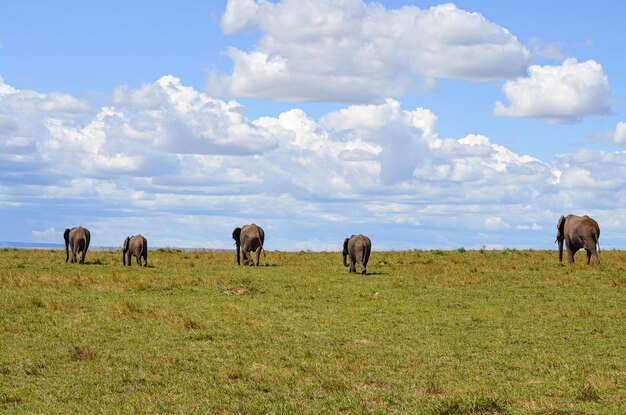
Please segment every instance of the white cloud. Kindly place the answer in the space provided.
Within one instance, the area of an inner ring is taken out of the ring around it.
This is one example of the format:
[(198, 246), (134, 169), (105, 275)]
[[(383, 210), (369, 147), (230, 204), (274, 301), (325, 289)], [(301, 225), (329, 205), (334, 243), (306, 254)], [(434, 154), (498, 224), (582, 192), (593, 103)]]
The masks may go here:
[(284, 0), (275, 3), (246, 0), (230, 0), (222, 19), (222, 29), (227, 34), (250, 28), (258, 29), (262, 35), (254, 50), (244, 51), (232, 48), (227, 52), (235, 64), (231, 76), (215, 75), (209, 83), (209, 90), (222, 90), (234, 96), (260, 97), (296, 101), (328, 101), (363, 102), (404, 94), (410, 89), (429, 84), (431, 79), (442, 78), (482, 81), (506, 79), (523, 74), (530, 60), (530, 53), (508, 30), (488, 21), (480, 14), (467, 12), (449, 3), (422, 10), (412, 5), (390, 10), (379, 4), (353, 0), (340, 1)]
[[(329, 246), (349, 233), (364, 232), (387, 239), (397, 231), (399, 240), (410, 241), (419, 229), (416, 245), (387, 244), (387, 248), (481, 246), (487, 244), (511, 245), (501, 231), (520, 232), (532, 247), (537, 235), (520, 231), (554, 227), (555, 218), (566, 211), (591, 211), (626, 204), (626, 153), (582, 151), (561, 156), (551, 165), (492, 142), (489, 137), (471, 133), (459, 138), (439, 137), (436, 114), (425, 108), (404, 109), (398, 101), (390, 99), (376, 105), (351, 105), (315, 119), (302, 110), (292, 109), (275, 116), (248, 120), (240, 103), (219, 101), (182, 84), (176, 78), (168, 77), (137, 89), (123, 88), (116, 89), (111, 107), (102, 108), (84, 123), (73, 111), (45, 112), (37, 104), (50, 98), (29, 91), (16, 100), (14, 95), (23, 93), (3, 83), (0, 104), (2, 149), (0, 204), (5, 215), (28, 206), (27, 212), (37, 212), (29, 236), (54, 239), (54, 228), (83, 224), (94, 229), (94, 245), (118, 245), (127, 233), (146, 233), (157, 245), (230, 247), (228, 238), (233, 225), (254, 221), (272, 226), (272, 248), (291, 249), (299, 241), (292, 228), (306, 228), (307, 234), (316, 235), (315, 242), (300, 241), (305, 246)], [(251, 130), (261, 141), (247, 144), (233, 129)], [(20, 117), (11, 119), (8, 111), (14, 111), (19, 100)], [(175, 230), (163, 224), (176, 222)]]
[(242, 107), (236, 102), (226, 102), (212, 98), (189, 87), (184, 86), (178, 78), (171, 76), (164, 76), (153, 84), (146, 85), (136, 90), (132, 90), (126, 87), (117, 89), (114, 93), (113, 102), (117, 111), (110, 114), (105, 123), (104, 127), (112, 130), (109, 136), (119, 136), (144, 144), (150, 143), (158, 149), (181, 154), (254, 154), (269, 150), (276, 145), (276, 141), (262, 129), (257, 128), (245, 118)]
[(536, 223), (532, 223), (531, 225), (518, 225), (514, 228), (521, 230), (526, 230), (539, 231), (543, 230), (543, 226), (540, 225)]
[[(576, 153), (559, 156), (555, 161), (555, 167), (562, 172), (558, 183), (561, 188), (570, 189), (574, 192), (584, 191), (588, 191), (600, 194), (604, 192), (619, 192), (626, 187), (626, 152), (599, 152), (588, 150), (581, 150)], [(585, 194), (581, 193), (574, 196), (588, 196)]]
[(510, 225), (509, 225), (503, 221), (501, 217), (495, 216), (490, 216), (485, 218), (484, 222), (484, 226), (488, 229), (493, 230), (510, 228)]
[(42, 231), (32, 230), (32, 234), (36, 241), (52, 242), (56, 242), (62, 238), (61, 232), (56, 230), (54, 227), (49, 227)]
[(0, 172), (11, 177), (26, 177), (48, 163), (43, 154), (38, 151), (39, 144), (50, 138), (50, 132), (46, 125), (60, 124), (67, 126), (77, 126), (82, 118), (88, 116), (91, 110), (88, 104), (72, 96), (58, 93), (44, 94), (28, 90), (19, 90), (5, 83), (0, 76)]
[(253, 21), (259, 9), (259, 4), (254, 0), (229, 0), (226, 6), (226, 11), (222, 17), (221, 26), (225, 33), (230, 34), (237, 32), (249, 26)]
[(617, 125), (613, 136), (613, 141), (617, 144), (622, 146), (626, 146), (626, 122), (619, 121)]
[(610, 93), (609, 80), (602, 70), (602, 66), (593, 60), (578, 63), (576, 59), (566, 59), (561, 66), (546, 66), (532, 65), (528, 71), (528, 77), (506, 82), (502, 89), (510, 103), (508, 107), (498, 101), (492, 113), (497, 116), (523, 117), (542, 118), (555, 123), (573, 123), (586, 116), (601, 114), (606, 114), (610, 112), (608, 101)]
[(538, 38), (534, 37), (529, 40), (529, 46), (533, 55), (550, 59), (557, 61), (561, 60), (565, 57), (561, 49), (561, 45), (557, 42), (546, 42)]

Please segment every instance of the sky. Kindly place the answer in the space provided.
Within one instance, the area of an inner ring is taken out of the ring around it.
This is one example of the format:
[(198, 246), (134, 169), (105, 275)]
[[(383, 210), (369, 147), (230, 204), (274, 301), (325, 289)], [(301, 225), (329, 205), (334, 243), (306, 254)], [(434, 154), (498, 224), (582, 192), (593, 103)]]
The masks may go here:
[(233, 227), (255, 222), (266, 230), (266, 250), (340, 250), (344, 237), (360, 233), (370, 235), (374, 250), (425, 249), (555, 249), (556, 224), (561, 214), (589, 214), (600, 223), (602, 248), (623, 248), (626, 244), (626, 64), (623, 54), (625, 3), (619, 0), (498, 2), (482, 0), (443, 3), (434, 1), (286, 0), (176, 1), (45, 2), (26, 0), (5, 5), (0, 16), (0, 242), (63, 243), (63, 229), (80, 225), (91, 229), (92, 246), (120, 246), (126, 236), (142, 233), (152, 247), (231, 249)]

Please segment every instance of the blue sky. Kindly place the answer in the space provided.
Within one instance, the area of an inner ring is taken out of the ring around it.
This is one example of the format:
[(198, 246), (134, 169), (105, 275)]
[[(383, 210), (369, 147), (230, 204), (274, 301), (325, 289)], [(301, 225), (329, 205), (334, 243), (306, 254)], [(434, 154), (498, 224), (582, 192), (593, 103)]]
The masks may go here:
[(0, 26), (0, 241), (61, 243), (64, 228), (81, 225), (91, 229), (94, 246), (118, 246), (130, 234), (143, 233), (153, 246), (229, 248), (231, 228), (254, 221), (266, 229), (268, 250), (338, 250), (345, 235), (367, 233), (377, 249), (481, 248), (551, 248), (559, 215), (569, 213), (588, 214), (600, 221), (603, 248), (626, 246), (624, 201), (626, 197), (626, 62), (622, 55), (626, 6), (620, 1), (575, 2), (407, 1), (237, 0), (171, 3), (140, 1), (97, 4), (75, 1), (48, 3), (21, 1), (3, 8)]

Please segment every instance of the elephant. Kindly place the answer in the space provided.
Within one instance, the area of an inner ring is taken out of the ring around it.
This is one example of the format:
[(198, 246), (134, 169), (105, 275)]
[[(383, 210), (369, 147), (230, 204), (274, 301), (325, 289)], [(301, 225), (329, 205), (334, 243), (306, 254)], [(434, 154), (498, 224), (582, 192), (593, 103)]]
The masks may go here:
[[(570, 214), (569, 216), (560, 216), (557, 226), (557, 234), (555, 242), (558, 242), (559, 256), (559, 261), (562, 262), (563, 256), (563, 241), (566, 245), (569, 264), (574, 263), (574, 255), (579, 249), (584, 248), (587, 252), (587, 265), (593, 256), (593, 264), (599, 264), (600, 260), (598, 254), (600, 250), (599, 242), (600, 230), (598, 223), (593, 219), (586, 215), (582, 217)], [(596, 250), (596, 244), (598, 249)]]
[(136, 261), (138, 266), (142, 266), (142, 257), (143, 259), (143, 266), (146, 267), (147, 263), (148, 247), (146, 238), (139, 234), (134, 236), (128, 236), (125, 240), (123, 244), (123, 265), (126, 266), (126, 254), (128, 257), (128, 266), (131, 266), (131, 260), (132, 256), (136, 256)]
[[(362, 275), (366, 274), (366, 269), (371, 251), (371, 241), (367, 236), (360, 234), (358, 235), (353, 235), (349, 238), (345, 238), (343, 245), (343, 265), (346, 267), (350, 266), (349, 273), (356, 273), (356, 262), (360, 265)], [(347, 256), (351, 257), (349, 266), (346, 260)]]
[[(240, 249), (243, 253), (244, 261), (244, 265), (259, 266), (260, 255), (263, 250), (264, 238), (264, 230), (259, 226), (253, 223), (245, 225), (242, 227), (236, 227), (233, 231), (232, 236), (236, 244), (237, 265), (241, 265), (240, 258)], [(256, 264), (254, 261), (251, 254), (252, 251), (256, 252)]]
[[(69, 257), (69, 252), (68, 247), (71, 247), (72, 255), (71, 263), (79, 262), (83, 265), (90, 242), (90, 233), (88, 229), (78, 226), (80, 227), (74, 227), (70, 229), (65, 229), (64, 234), (66, 257), (65, 261), (67, 264)], [(78, 255), (80, 253), (80, 259), (78, 262)]]

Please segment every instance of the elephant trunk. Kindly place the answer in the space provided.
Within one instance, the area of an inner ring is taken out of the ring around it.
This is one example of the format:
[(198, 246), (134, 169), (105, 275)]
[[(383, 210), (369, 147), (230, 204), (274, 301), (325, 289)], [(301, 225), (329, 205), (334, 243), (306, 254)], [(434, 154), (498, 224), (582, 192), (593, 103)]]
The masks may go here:
[(563, 256), (563, 246), (564, 240), (562, 239), (558, 239), (558, 244), (559, 258), (559, 262), (562, 262)]
[(67, 263), (69, 259), (69, 239), (70, 229), (65, 229), (64, 234), (65, 246), (66, 254), (66, 258), (65, 262)]

